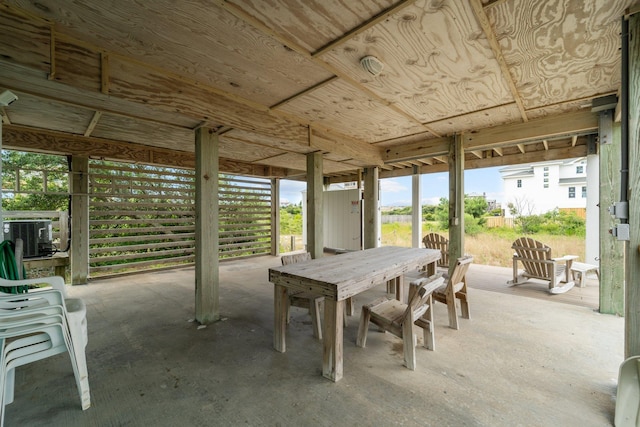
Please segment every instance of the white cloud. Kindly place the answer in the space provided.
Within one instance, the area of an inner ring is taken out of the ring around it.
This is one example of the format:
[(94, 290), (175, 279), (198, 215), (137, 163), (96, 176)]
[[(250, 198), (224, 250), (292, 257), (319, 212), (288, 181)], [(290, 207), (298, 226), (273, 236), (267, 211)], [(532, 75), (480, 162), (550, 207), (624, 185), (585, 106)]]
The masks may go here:
[(393, 179), (384, 179), (380, 181), (380, 187), (383, 192), (394, 193), (399, 193), (409, 191), (407, 187), (401, 183)]

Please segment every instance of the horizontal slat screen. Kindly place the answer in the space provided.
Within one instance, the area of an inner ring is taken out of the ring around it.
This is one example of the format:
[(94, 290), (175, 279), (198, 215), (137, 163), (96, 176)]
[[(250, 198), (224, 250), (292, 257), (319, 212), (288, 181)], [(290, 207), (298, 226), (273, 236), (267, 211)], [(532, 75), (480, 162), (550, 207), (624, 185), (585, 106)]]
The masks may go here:
[[(111, 162), (90, 161), (90, 276), (105, 275), (193, 263), (195, 258), (195, 176), (192, 170), (165, 168), (143, 165), (120, 164)], [(219, 248), (220, 258), (242, 257), (271, 253), (271, 186), (269, 180), (264, 179), (219, 175)]]

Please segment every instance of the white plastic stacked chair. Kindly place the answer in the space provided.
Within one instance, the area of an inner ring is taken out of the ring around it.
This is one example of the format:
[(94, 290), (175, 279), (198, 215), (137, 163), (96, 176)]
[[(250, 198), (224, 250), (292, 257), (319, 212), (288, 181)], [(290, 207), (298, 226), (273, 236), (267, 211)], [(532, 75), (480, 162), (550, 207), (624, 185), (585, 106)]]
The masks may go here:
[(0, 392), (3, 396), (0, 400), (1, 423), (4, 419), (4, 405), (13, 402), (14, 369), (19, 366), (64, 352), (69, 353), (83, 410), (90, 408), (90, 395), (85, 350), (87, 339), (86, 307), (81, 299), (66, 299), (64, 280), (60, 277), (54, 276), (45, 278), (16, 280), (0, 279), (0, 291), (5, 287), (40, 284), (49, 284), (54, 289), (31, 291), (25, 294), (10, 294), (0, 293), (0, 315), (1, 365)]

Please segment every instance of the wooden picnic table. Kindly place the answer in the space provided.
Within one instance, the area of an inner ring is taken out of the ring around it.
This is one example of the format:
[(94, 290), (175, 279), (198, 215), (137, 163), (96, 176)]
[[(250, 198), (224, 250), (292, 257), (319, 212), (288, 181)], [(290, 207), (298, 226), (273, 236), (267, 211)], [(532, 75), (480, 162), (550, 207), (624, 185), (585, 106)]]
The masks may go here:
[(325, 257), (301, 263), (288, 265), (269, 269), (269, 279), (274, 285), (274, 348), (281, 352), (286, 352), (287, 293), (288, 289), (313, 293), (325, 296), (323, 332), (323, 376), (334, 381), (340, 380), (343, 375), (343, 324), (344, 302), (347, 298), (354, 296), (375, 286), (394, 281), (402, 288), (401, 279), (404, 274), (422, 268), (427, 268), (428, 274), (433, 274), (441, 255), (440, 251), (431, 249), (385, 246), (376, 248)]

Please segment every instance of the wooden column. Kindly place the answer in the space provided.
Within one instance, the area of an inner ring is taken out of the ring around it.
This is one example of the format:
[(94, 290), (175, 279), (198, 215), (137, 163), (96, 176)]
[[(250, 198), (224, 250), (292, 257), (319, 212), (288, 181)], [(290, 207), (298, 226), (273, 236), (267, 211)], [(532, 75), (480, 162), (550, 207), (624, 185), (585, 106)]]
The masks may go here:
[(219, 138), (211, 129), (200, 128), (195, 131), (196, 177), (196, 195), (195, 199), (196, 221), (195, 293), (195, 302), (196, 320), (203, 325), (219, 320), (220, 316), (219, 307), (219, 265), (218, 252), (219, 222), (218, 218), (219, 196), (219, 154)]
[(454, 138), (449, 147), (448, 163), (449, 169), (449, 260), (450, 264), (449, 269), (449, 273), (451, 274), (458, 258), (464, 255), (464, 157), (463, 140), (462, 135), (457, 134)]
[(421, 246), (422, 228), (422, 211), (421, 196), (420, 176), (419, 167), (414, 165), (413, 167), (412, 184), (412, 247), (417, 248)]
[(310, 253), (313, 259), (315, 259), (323, 256), (324, 247), (323, 236), (323, 193), (324, 189), (323, 182), (323, 157), (321, 152), (314, 152), (307, 154), (307, 249)]
[(363, 235), (364, 249), (374, 248), (380, 245), (379, 193), (379, 171), (377, 167), (370, 167), (364, 169), (364, 199), (363, 203), (364, 217), (364, 228)]
[[(601, 237), (599, 241), (600, 274), (599, 312), (624, 316), (624, 244), (611, 235), (610, 231), (618, 221), (609, 212), (609, 207), (619, 200), (620, 190), (620, 124), (613, 124), (613, 135), (608, 139), (611, 143), (605, 144), (600, 144), (599, 175), (599, 208), (600, 212), (599, 233)], [(604, 140), (601, 134), (600, 141)]]
[(275, 178), (271, 179), (271, 255), (275, 256), (279, 256), (280, 230), (280, 180)]
[(640, 14), (634, 14), (629, 19), (629, 109), (629, 149), (628, 153), (629, 165), (629, 192), (628, 190), (630, 237), (626, 251), (625, 334), (625, 357), (640, 355), (640, 193), (640, 54)]
[(89, 165), (88, 157), (73, 156), (71, 160), (71, 192), (72, 196), (71, 201), (71, 238), (70, 259), (71, 281), (71, 285), (86, 284), (88, 280), (89, 272)]

